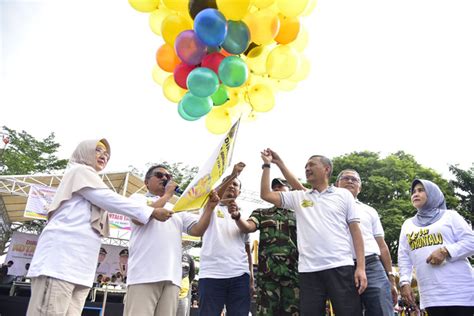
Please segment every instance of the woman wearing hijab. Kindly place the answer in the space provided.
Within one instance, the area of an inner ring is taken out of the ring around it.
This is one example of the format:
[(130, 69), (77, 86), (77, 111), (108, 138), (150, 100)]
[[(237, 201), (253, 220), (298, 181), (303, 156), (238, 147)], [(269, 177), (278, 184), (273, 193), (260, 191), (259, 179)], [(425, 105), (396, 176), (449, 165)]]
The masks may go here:
[(93, 284), (99, 251), (101, 244), (101, 237), (107, 237), (109, 232), (108, 215), (105, 209), (133, 218), (143, 223), (147, 223), (152, 217), (165, 222), (172, 214), (167, 210), (146, 206), (119, 195), (108, 188), (98, 174), (107, 164), (110, 157), (110, 146), (106, 139), (99, 140), (87, 140), (80, 143), (71, 156), (68, 167), (64, 175), (48, 212), (48, 222), (39, 239), (28, 274), (31, 279), (31, 285), (32, 295), (29, 303), (27, 315), (81, 315), (85, 300), (90, 288)]
[(428, 312), (428, 316), (472, 316), (474, 312), (474, 274), (468, 258), (474, 254), (474, 234), (469, 224), (455, 211), (447, 209), (443, 193), (436, 184), (427, 180), (415, 179), (411, 187), (411, 202), (418, 212), (415, 216), (405, 221), (402, 227), (399, 242), (398, 261), (400, 272), (401, 297), (411, 306), (416, 306), (414, 296), (410, 285), (413, 268), (415, 268), (420, 296), (420, 307)]

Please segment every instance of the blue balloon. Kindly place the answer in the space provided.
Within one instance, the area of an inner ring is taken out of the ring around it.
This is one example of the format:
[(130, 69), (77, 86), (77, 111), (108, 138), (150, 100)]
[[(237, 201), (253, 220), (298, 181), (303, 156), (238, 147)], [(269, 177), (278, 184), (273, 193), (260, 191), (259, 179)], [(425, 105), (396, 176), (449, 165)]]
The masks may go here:
[(228, 27), (227, 34), (223, 43), (222, 46), (226, 51), (232, 54), (240, 54), (244, 52), (247, 48), (249, 44), (250, 36), (250, 32), (247, 26), (244, 22), (240, 21), (236, 21), (228, 20)]
[(180, 102), (182, 105), (184, 113), (191, 117), (198, 118), (203, 116), (210, 112), (212, 108), (213, 104), (212, 99), (209, 97), (203, 98), (195, 96), (191, 93), (187, 92), (183, 97)]
[(194, 21), (194, 30), (200, 40), (204, 43), (209, 46), (219, 46), (223, 43), (227, 33), (227, 23), (225, 17), (217, 9), (208, 8), (198, 13)]

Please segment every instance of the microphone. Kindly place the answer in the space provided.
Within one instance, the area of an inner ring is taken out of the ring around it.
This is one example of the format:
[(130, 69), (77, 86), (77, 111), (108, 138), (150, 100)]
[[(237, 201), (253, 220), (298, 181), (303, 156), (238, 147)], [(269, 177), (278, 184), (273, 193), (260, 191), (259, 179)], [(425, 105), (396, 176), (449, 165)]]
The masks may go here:
[[(184, 193), (184, 191), (177, 186), (176, 188), (175, 186), (174, 192), (180, 195)], [(163, 183), (163, 185), (165, 188), (169, 180), (165, 180)]]

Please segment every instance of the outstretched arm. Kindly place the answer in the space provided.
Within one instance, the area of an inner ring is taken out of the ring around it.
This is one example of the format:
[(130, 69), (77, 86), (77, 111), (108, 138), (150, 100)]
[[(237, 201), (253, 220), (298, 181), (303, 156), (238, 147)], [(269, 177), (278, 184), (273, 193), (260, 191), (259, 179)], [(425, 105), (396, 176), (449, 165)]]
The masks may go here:
[(271, 162), (277, 165), (285, 178), (294, 190), (306, 190), (306, 188), (300, 183), (298, 179), (286, 166), (281, 158), (276, 152), (269, 148), (266, 150), (271, 154), (272, 158)]
[(193, 236), (202, 236), (208, 228), (211, 218), (214, 209), (220, 200), (215, 190), (212, 190), (209, 195), (208, 201), (205, 206), (204, 211), (201, 215), (199, 221), (194, 225), (190, 228), (189, 234)]
[(232, 183), (235, 178), (237, 178), (245, 167), (245, 163), (241, 162), (235, 164), (232, 173), (228, 176), (224, 182), (223, 182), (215, 189), (220, 199), (221, 198), (222, 198), (224, 193), (228, 186)]
[(280, 193), (278, 192), (271, 191), (270, 184), (270, 164), (272, 161), (272, 157), (271, 152), (265, 149), (261, 153), (261, 157), (263, 161), (261, 183), (260, 197), (264, 200), (268, 202), (273, 204), (278, 207), (281, 207), (282, 203)]

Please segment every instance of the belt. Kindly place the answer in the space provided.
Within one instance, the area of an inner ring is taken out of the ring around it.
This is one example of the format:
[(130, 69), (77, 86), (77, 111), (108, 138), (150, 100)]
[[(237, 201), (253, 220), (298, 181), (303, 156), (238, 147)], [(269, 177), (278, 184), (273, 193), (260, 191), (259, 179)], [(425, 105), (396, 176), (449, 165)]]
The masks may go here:
[[(380, 260), (378, 255), (377, 254), (373, 254), (371, 255), (365, 256), (365, 264), (367, 265), (369, 264)], [(354, 261), (355, 265), (357, 262), (355, 259)]]

